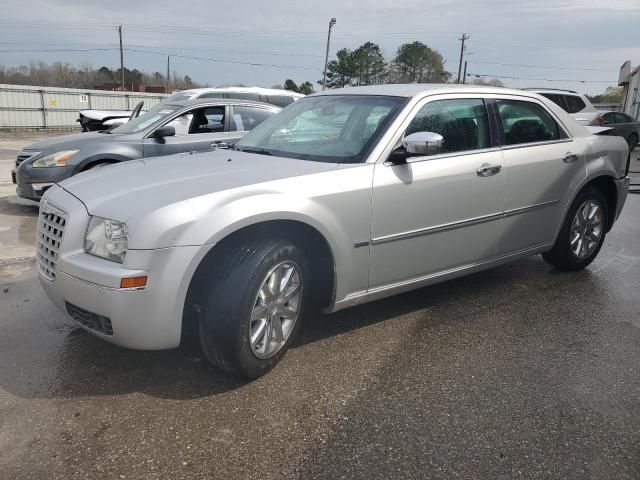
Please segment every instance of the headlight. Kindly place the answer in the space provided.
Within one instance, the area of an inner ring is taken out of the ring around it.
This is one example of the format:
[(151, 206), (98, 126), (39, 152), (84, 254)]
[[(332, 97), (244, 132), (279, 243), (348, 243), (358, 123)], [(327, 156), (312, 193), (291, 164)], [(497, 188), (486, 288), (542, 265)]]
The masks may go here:
[(125, 223), (99, 217), (93, 216), (89, 224), (86, 235), (84, 247), (87, 253), (119, 263), (123, 263), (128, 244), (127, 227)]
[(66, 162), (79, 151), (77, 150), (68, 150), (66, 151), (62, 151), (47, 155), (41, 158), (34, 161), (31, 167), (38, 168), (55, 167), (66, 166)]

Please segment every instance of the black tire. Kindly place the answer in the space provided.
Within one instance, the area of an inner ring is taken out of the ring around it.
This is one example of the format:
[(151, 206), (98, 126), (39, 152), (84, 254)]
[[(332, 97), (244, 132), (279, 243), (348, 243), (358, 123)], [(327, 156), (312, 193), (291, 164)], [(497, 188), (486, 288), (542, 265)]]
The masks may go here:
[(82, 171), (87, 171), (103, 167), (114, 164), (116, 162), (108, 161), (98, 161), (100, 162), (93, 163), (84, 168)]
[[(600, 191), (590, 187), (583, 190), (577, 195), (568, 212), (553, 248), (548, 252), (542, 254), (545, 261), (558, 269), (570, 271), (577, 271), (586, 268), (597, 256), (604, 242), (609, 216), (606, 200)], [(570, 231), (576, 214), (581, 206), (588, 201), (592, 201), (598, 204), (602, 208), (603, 214), (603, 219), (602, 232), (596, 247), (588, 257), (584, 258), (579, 258), (572, 250), (570, 244)]]
[[(281, 239), (248, 241), (231, 251), (222, 262), (203, 299), (203, 309), (199, 325), (199, 336), (202, 349), (207, 359), (215, 366), (232, 374), (252, 379), (260, 377), (270, 371), (282, 358), (293, 341), (308, 308), (311, 289), (311, 275), (308, 261), (302, 250), (289, 240)], [(254, 353), (249, 340), (250, 320), (258, 292), (270, 271), (283, 262), (292, 262), (298, 267), (303, 288), (297, 318), (284, 345), (269, 358), (259, 358)]]
[(637, 147), (639, 139), (637, 134), (633, 133), (628, 137), (627, 141), (629, 146), (630, 152), (634, 150)]

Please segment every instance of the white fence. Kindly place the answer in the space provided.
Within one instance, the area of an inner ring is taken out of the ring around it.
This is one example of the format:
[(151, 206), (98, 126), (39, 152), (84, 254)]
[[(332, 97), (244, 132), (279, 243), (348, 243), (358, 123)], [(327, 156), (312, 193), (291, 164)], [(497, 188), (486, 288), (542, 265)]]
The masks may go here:
[(88, 109), (109, 110), (131, 110), (138, 102), (143, 101), (145, 110), (155, 105), (168, 95), (132, 92), (117, 92), (98, 90), (77, 89), (0, 84), (0, 129), (35, 128), (41, 129), (54, 128), (70, 128), (79, 127), (77, 120), (79, 111)]

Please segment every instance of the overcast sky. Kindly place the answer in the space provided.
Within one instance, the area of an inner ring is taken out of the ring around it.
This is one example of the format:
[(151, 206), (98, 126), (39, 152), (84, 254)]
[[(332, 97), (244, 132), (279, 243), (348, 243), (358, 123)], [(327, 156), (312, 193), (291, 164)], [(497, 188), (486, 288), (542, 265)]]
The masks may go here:
[[(354, 48), (368, 40), (378, 43), (388, 59), (392, 59), (399, 44), (418, 40), (439, 51), (445, 57), (447, 71), (458, 71), (459, 37), (463, 31), (471, 36), (466, 54), (469, 73), (501, 77), (526, 77), (532, 80), (501, 78), (508, 86), (569, 88), (588, 93), (598, 93), (617, 82), (619, 67), (627, 59), (635, 66), (640, 63), (640, 0), (375, 0), (310, 2), (278, 0), (234, 0), (147, 1), (119, 0), (2, 0), (3, 14), (0, 23), (0, 64), (17, 65), (36, 60), (78, 63), (88, 62), (94, 66), (119, 67), (116, 25), (123, 24), (126, 67), (149, 71), (166, 71), (166, 54), (171, 53), (172, 70), (209, 85), (240, 83), (267, 87), (291, 78), (298, 82), (309, 80), (314, 83), (322, 77), (327, 24), (332, 16), (337, 18), (331, 45), (331, 54), (343, 47)], [(278, 65), (262, 66), (184, 58), (186, 56), (240, 62)], [(98, 49), (104, 50), (66, 52), (37, 50)]]

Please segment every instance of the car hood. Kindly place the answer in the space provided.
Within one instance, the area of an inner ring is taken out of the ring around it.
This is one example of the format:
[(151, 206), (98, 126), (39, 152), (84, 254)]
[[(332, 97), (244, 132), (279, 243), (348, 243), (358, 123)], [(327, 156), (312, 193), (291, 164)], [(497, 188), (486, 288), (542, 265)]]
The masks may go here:
[(81, 149), (84, 145), (91, 144), (95, 142), (108, 142), (123, 138), (123, 134), (109, 134), (97, 132), (87, 132), (85, 133), (80, 133), (55, 137), (40, 141), (29, 145), (25, 150), (34, 150), (42, 152), (59, 151), (69, 149)]
[(255, 185), (276, 180), (326, 171), (340, 167), (335, 164), (253, 154), (227, 150), (218, 150), (206, 152), (193, 152), (131, 161), (81, 173), (61, 182), (60, 186), (84, 203), (90, 214), (127, 222), (133, 216), (139, 218), (147, 213), (178, 202), (235, 188)]

